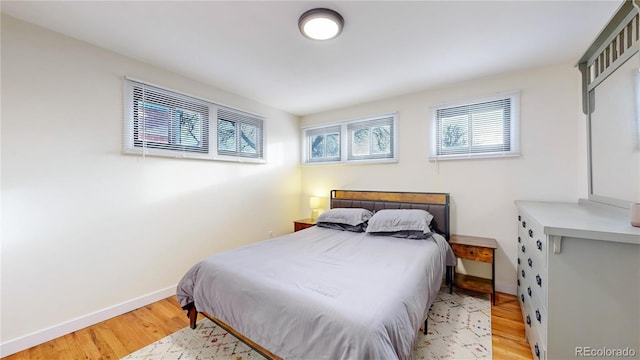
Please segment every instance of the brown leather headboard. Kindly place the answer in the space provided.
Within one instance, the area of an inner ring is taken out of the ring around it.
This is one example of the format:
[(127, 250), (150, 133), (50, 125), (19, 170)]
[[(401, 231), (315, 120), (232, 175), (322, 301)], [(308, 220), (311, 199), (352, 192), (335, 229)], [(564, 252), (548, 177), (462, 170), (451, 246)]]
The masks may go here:
[(448, 241), (450, 236), (449, 205), (449, 193), (425, 193), (403, 192), (362, 191), (342, 190), (331, 190), (331, 208), (364, 208), (375, 212), (382, 209), (422, 209), (427, 211), (434, 216), (431, 224), (432, 230), (442, 234)]

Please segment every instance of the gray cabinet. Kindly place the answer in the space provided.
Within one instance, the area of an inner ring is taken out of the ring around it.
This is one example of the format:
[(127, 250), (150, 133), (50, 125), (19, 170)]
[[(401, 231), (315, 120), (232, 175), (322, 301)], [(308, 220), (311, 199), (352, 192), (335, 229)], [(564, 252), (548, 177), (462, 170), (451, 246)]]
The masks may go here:
[(518, 209), (518, 224), (517, 287), (528, 341), (531, 347), (534, 359), (569, 359), (586, 353), (605, 354), (620, 350), (635, 353), (634, 358), (640, 358), (640, 229), (631, 226), (629, 220), (629, 210), (587, 202), (567, 203), (516, 201)]

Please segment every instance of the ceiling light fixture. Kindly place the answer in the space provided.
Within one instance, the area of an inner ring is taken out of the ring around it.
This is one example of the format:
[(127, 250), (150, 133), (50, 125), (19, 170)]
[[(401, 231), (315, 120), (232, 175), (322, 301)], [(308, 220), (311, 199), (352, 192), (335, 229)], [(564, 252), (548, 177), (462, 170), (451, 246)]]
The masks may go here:
[(300, 17), (298, 22), (300, 31), (307, 38), (315, 40), (327, 40), (335, 38), (341, 33), (344, 23), (343, 17), (335, 11), (324, 8), (316, 8), (305, 12)]

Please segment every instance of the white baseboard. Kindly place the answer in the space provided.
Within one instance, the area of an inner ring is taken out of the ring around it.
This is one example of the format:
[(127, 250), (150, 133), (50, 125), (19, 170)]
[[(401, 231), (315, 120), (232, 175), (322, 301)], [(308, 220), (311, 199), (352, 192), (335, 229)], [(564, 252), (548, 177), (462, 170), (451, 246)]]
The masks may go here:
[(4, 342), (0, 346), (0, 357), (4, 357), (40, 344), (106, 320), (166, 298), (176, 294), (176, 285), (135, 298), (116, 305), (77, 318), (24, 336)]

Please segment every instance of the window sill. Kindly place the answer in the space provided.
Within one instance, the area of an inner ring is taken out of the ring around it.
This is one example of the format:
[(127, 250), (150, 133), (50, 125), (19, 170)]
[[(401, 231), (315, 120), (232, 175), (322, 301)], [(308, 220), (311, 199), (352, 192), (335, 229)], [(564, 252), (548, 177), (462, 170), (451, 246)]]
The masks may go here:
[(337, 161), (315, 162), (303, 162), (301, 166), (307, 166), (330, 165), (365, 165), (398, 163), (397, 157), (392, 159), (380, 159), (358, 160)]
[(185, 153), (155, 149), (146, 151), (138, 148), (130, 149), (123, 149), (123, 154), (144, 157), (148, 156), (151, 157), (163, 158), (186, 159), (198, 160), (217, 161), (243, 163), (248, 163), (265, 164), (268, 162), (263, 158), (239, 157), (220, 155), (190, 153), (185, 152)]
[(430, 156), (429, 159), (430, 162), (442, 161), (451, 160), (479, 159), (487, 159), (508, 158), (512, 158), (521, 156), (519, 152), (513, 152), (509, 153), (499, 153), (493, 154), (489, 153), (469, 154), (446, 155), (436, 156)]

